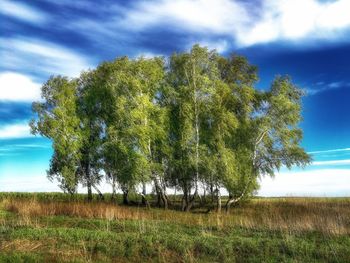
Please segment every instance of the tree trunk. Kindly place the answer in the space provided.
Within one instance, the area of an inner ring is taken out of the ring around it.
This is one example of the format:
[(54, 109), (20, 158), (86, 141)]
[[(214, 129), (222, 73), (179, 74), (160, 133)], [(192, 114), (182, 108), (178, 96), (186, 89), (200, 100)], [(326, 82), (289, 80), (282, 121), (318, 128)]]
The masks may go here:
[(162, 196), (162, 200), (164, 205), (164, 209), (168, 209), (168, 198), (167, 197), (163, 192)]
[(169, 205), (170, 203), (171, 205), (171, 201), (167, 194), (166, 188), (166, 184), (163, 177), (162, 179), (161, 177), (161, 187), (163, 195), (164, 201), (164, 208), (167, 209)]
[(168, 200), (166, 195), (163, 190), (157, 177), (155, 175), (154, 178), (155, 189), (157, 193), (157, 199), (158, 197), (157, 203), (158, 207), (161, 207), (161, 202), (163, 203), (164, 207), (164, 209), (167, 209), (168, 207)]
[(164, 209), (168, 209), (168, 200), (165, 194), (161, 192), (158, 192), (157, 195), (157, 206), (159, 207), (163, 207)]
[(188, 198), (189, 200), (188, 196), (187, 187), (184, 187), (182, 201), (182, 211), (186, 211), (186, 210), (188, 206), (188, 200), (189, 202)]
[(195, 200), (195, 199), (198, 195), (198, 191), (196, 187), (194, 194), (193, 192), (193, 195), (191, 195), (191, 187), (190, 187), (185, 183), (183, 187), (183, 193), (184, 193), (182, 201), (182, 211), (186, 211), (186, 212), (190, 211), (194, 204)]
[(228, 214), (231, 205), (234, 203), (236, 203), (240, 201), (245, 195), (252, 180), (253, 179), (251, 175), (250, 177), (241, 194), (241, 195), (236, 198), (233, 198), (233, 196), (230, 196), (230, 197), (226, 204), (226, 211)]
[[(198, 97), (197, 93), (196, 74), (195, 67), (192, 61), (192, 78), (193, 94), (194, 112), (195, 118), (194, 122), (195, 134), (195, 191), (193, 195), (186, 208), (186, 212), (190, 210), (194, 203), (195, 198), (198, 194), (199, 171), (199, 154), (200, 132), (200, 127), (199, 112)], [(189, 86), (191, 82), (187, 72), (187, 70), (185, 70), (185, 71), (186, 76)]]
[(204, 184), (204, 189), (203, 196), (201, 200), (202, 200), (202, 204), (205, 205), (207, 203), (206, 196), (206, 188)]
[(195, 199), (198, 195), (199, 197), (198, 192), (196, 189), (194, 193), (187, 204), (186, 210), (184, 211), (189, 212), (191, 210), (195, 202)]
[(142, 205), (147, 206), (145, 207), (150, 208), (150, 205), (147, 199), (146, 194), (147, 194), (146, 191), (146, 183), (143, 182), (142, 185), (142, 194), (141, 192), (142, 200)]
[(196, 74), (194, 64), (192, 68), (193, 72), (193, 81), (194, 91), (195, 115), (195, 119), (196, 147), (196, 165), (195, 170), (196, 168), (195, 183), (195, 191), (189, 206), (188, 211), (190, 210), (194, 203), (195, 198), (198, 193), (199, 172), (199, 145), (200, 139), (199, 128), (200, 130), (199, 124), (200, 126), (199, 117), (199, 108), (197, 95), (196, 90), (197, 92), (196, 77), (195, 79)]
[(142, 204), (145, 205), (146, 205), (146, 200), (147, 202), (146, 197), (146, 185), (143, 181), (142, 186), (142, 196), (141, 194), (142, 198)]
[(211, 203), (214, 203), (215, 196), (213, 195), (215, 195), (214, 191), (214, 187), (212, 181), (210, 184), (210, 191), (211, 199)]
[(112, 192), (111, 199), (112, 201), (116, 200), (116, 192), (115, 187), (112, 187)]
[(217, 188), (216, 190), (217, 192), (217, 212), (220, 213), (221, 211), (221, 205), (222, 207), (221, 202), (221, 196), (220, 189)]
[(159, 192), (157, 191), (156, 190), (157, 194), (157, 201), (156, 205), (159, 209), (161, 206), (161, 196)]
[(127, 190), (123, 190), (123, 204), (125, 205), (129, 205), (129, 200), (128, 195), (129, 191)]
[(104, 200), (104, 196), (98, 188), (93, 184), (92, 186), (96, 191), (98, 194), (100, 199), (103, 200)]
[(110, 178), (112, 177), (112, 191), (111, 199), (113, 202), (116, 198), (116, 181), (114, 175), (113, 178), (112, 176), (109, 176)]
[(91, 183), (89, 178), (87, 182), (87, 186), (88, 194), (87, 192), (88, 196), (88, 200), (89, 202), (92, 201), (92, 188)]
[(88, 160), (85, 165), (85, 173), (87, 186), (88, 194), (88, 201), (92, 201), (92, 187), (90, 171), (90, 164)]
[(234, 204), (238, 202), (244, 197), (244, 193), (242, 193), (239, 197), (235, 198), (232, 197), (232, 195), (226, 203), (225, 207), (226, 213), (229, 213), (229, 210), (232, 204)]
[(187, 202), (188, 204), (187, 199), (185, 195), (183, 195), (182, 200), (182, 208), (181, 209), (182, 211), (186, 211), (186, 207), (188, 206)]
[(225, 207), (226, 213), (229, 213), (230, 208), (232, 204), (233, 202), (234, 204), (234, 199), (229, 198), (229, 199), (226, 203)]

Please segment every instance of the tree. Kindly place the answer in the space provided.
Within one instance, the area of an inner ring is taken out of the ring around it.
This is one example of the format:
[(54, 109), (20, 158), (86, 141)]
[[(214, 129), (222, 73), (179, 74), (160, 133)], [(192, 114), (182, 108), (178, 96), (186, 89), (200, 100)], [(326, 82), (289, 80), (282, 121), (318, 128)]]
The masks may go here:
[(131, 113), (134, 107), (132, 102), (134, 95), (132, 88), (132, 62), (127, 57), (123, 57), (111, 62), (103, 62), (93, 73), (91, 84), (88, 88), (94, 102), (93, 105), (98, 105), (98, 108), (95, 107), (93, 114), (99, 126), (101, 168), (104, 170), (107, 181), (111, 182), (114, 194), (116, 190), (117, 183), (123, 193), (123, 203), (128, 205), (129, 201), (128, 194), (139, 182), (139, 177), (141, 173), (138, 162), (140, 157), (135, 150), (135, 139), (131, 131), (132, 126)]
[(94, 115), (98, 116), (100, 122), (104, 128), (102, 152), (104, 169), (108, 179), (114, 184), (118, 182), (124, 193), (124, 203), (127, 203), (127, 192), (139, 183), (143, 185), (142, 197), (143, 203), (147, 205), (146, 194), (146, 183), (153, 179), (157, 192), (162, 192), (159, 187), (159, 156), (160, 144), (164, 136), (162, 110), (156, 100), (160, 85), (163, 80), (163, 63), (162, 58), (129, 60), (126, 56), (111, 62), (103, 63), (97, 68), (94, 79), (96, 90), (94, 96), (95, 104), (99, 105), (99, 109), (95, 109)]
[(219, 79), (215, 84), (215, 90), (211, 97), (210, 110), (207, 114), (208, 117), (206, 123), (207, 147), (206, 160), (205, 165), (212, 169), (204, 169), (204, 171), (209, 171), (208, 177), (207, 181), (211, 182), (217, 197), (217, 210), (221, 211), (221, 201), (220, 188), (225, 185), (225, 182), (230, 178), (235, 178), (236, 166), (235, 149), (231, 148), (229, 143), (238, 125), (237, 117), (233, 111), (235, 104), (235, 98), (229, 86)]
[(50, 162), (50, 168), (47, 172), (50, 179), (58, 179), (61, 189), (72, 194), (76, 192), (77, 185), (80, 179), (78, 173), (81, 155), (80, 149), (82, 144), (82, 133), (79, 125), (80, 121), (77, 112), (77, 79), (70, 80), (66, 77), (56, 76), (49, 79), (42, 87), (42, 96), (43, 102), (34, 102), (32, 108), (37, 117), (30, 122), (31, 132), (34, 134), (39, 134), (52, 140), (54, 153)]
[[(243, 198), (248, 197), (253, 191), (257, 189), (257, 182), (256, 177), (252, 176), (252, 171), (250, 147), (251, 140), (250, 135), (252, 124), (259, 106), (258, 100), (264, 92), (257, 91), (254, 86), (258, 79), (257, 74), (257, 68), (249, 63), (244, 57), (233, 54), (228, 58), (220, 57), (218, 61), (221, 79), (226, 85), (226, 93), (221, 97), (226, 100), (230, 98), (225, 111), (231, 116), (232, 122), (230, 132), (226, 134), (221, 150), (223, 153), (219, 155), (223, 160), (218, 164), (221, 171), (221, 181), (223, 185), (229, 193), (229, 199), (225, 206), (227, 210), (232, 203), (237, 202)], [(227, 131), (228, 127), (222, 131)], [(252, 132), (254, 135), (254, 128)]]
[(148, 205), (148, 201), (146, 199), (146, 184), (152, 180), (155, 184), (156, 190), (160, 195), (162, 191), (159, 185), (159, 159), (157, 155), (157, 150), (160, 150), (159, 145), (162, 134), (163, 125), (162, 120), (162, 114), (161, 109), (158, 104), (156, 98), (164, 78), (164, 61), (160, 58), (146, 59), (141, 57), (133, 62), (130, 76), (131, 84), (131, 89), (133, 93), (133, 98), (129, 101), (133, 106), (130, 116), (132, 125), (130, 129), (132, 135), (135, 140), (135, 149), (140, 156), (139, 164), (142, 170), (141, 182), (142, 184), (142, 200), (143, 204)]
[[(171, 133), (170, 135), (173, 152), (172, 160), (173, 170), (182, 189), (183, 193), (183, 210), (189, 211), (193, 205), (195, 198), (199, 196), (198, 189), (201, 177), (200, 173), (201, 167), (201, 154), (205, 147), (205, 142), (201, 138), (202, 129), (201, 124), (203, 120), (204, 114), (214, 88), (214, 82), (218, 77), (218, 73), (216, 61), (217, 56), (216, 52), (210, 52), (205, 48), (194, 45), (190, 53), (175, 54), (171, 57), (168, 76), (168, 81), (173, 98), (169, 99), (169, 104), (172, 123), (170, 129)], [(194, 186), (194, 194), (190, 193)]]
[(238, 133), (236, 147), (244, 151), (239, 154), (241, 161), (238, 163), (243, 164), (243, 172), (248, 174), (244, 183), (239, 191), (234, 192), (230, 191), (230, 198), (227, 202), (226, 207), (227, 211), (231, 204), (239, 201), (247, 194), (253, 185), (257, 185), (256, 180), (257, 178), (265, 175), (274, 176), (275, 171), (284, 166), (290, 169), (294, 165), (303, 167), (311, 161), (310, 157), (299, 144), (302, 138), (302, 131), (298, 126), (301, 119), (301, 103), (302, 91), (292, 83), (289, 77), (277, 77), (272, 84), (271, 91), (256, 93), (254, 110), (249, 115), (249, 119), (240, 125), (241, 128)]
[(79, 171), (82, 185), (87, 187), (88, 193), (88, 200), (92, 200), (92, 187), (98, 192), (101, 199), (103, 199), (103, 195), (99, 190), (97, 186), (103, 177), (101, 172), (102, 166), (101, 153), (102, 135), (103, 137), (104, 128), (100, 119), (100, 113), (102, 110), (101, 100), (98, 99), (100, 90), (95, 70), (81, 73), (78, 81), (77, 104), (78, 104), (77, 111), (80, 122), (80, 128), (82, 136), (82, 140), (80, 162), (80, 167)]
[(79, 182), (88, 189), (88, 199), (92, 200), (92, 188), (104, 197), (97, 187), (104, 176), (111, 184), (113, 199), (118, 186), (123, 192), (123, 204), (129, 204), (128, 193), (142, 186), (142, 203), (149, 205), (146, 195), (146, 184), (153, 184), (159, 206), (168, 207), (167, 186), (183, 191), (182, 209), (189, 212), (197, 198), (201, 200), (200, 188), (209, 189), (213, 202), (216, 198), (217, 210), (221, 210), (221, 189), (225, 188), (229, 194), (226, 210), (233, 204), (251, 196), (259, 188), (258, 179), (265, 175), (274, 176), (274, 172), (282, 167), (305, 166), (311, 159), (301, 147), (302, 132), (298, 125), (301, 119), (301, 90), (292, 83), (289, 77), (277, 77), (268, 91), (256, 89), (257, 68), (249, 63), (244, 57), (233, 55), (227, 58), (195, 44), (191, 51), (172, 55), (168, 61), (158, 57), (149, 59), (143, 58), (131, 59), (124, 57), (100, 64), (97, 69), (82, 73), (77, 80), (58, 76), (50, 78), (42, 87), (43, 102), (33, 103), (33, 110), (37, 117), (31, 121), (32, 132), (52, 139), (54, 151), (48, 172), (49, 178), (57, 178), (65, 191), (74, 193)]
[[(246, 154), (238, 142), (240, 141), (245, 142), (246, 137), (238, 136), (254, 108), (255, 94), (255, 90), (253, 86), (257, 79), (256, 71), (256, 67), (250, 65), (244, 57), (233, 55), (228, 58), (217, 56), (217, 65), (219, 73), (219, 77), (214, 84), (215, 88), (211, 96), (210, 110), (206, 114), (208, 117), (205, 130), (207, 135), (208, 151), (206, 160), (207, 166), (211, 167), (209, 181), (217, 197), (217, 210), (221, 211), (221, 201), (220, 188), (225, 187), (229, 193), (236, 192), (244, 183), (247, 179), (250, 167), (244, 164)], [(254, 189), (250, 189), (249, 193)]]

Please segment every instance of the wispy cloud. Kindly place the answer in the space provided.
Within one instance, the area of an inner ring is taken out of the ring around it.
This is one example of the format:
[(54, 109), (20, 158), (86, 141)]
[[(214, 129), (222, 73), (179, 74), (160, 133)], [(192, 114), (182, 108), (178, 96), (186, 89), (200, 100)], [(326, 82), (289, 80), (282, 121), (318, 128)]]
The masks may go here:
[(336, 149), (333, 149), (317, 151), (313, 151), (307, 152), (312, 155), (314, 160), (310, 166), (312, 168), (323, 166), (328, 168), (332, 167), (345, 166), (349, 166), (350, 164), (350, 148), (340, 148)]
[(7, 153), (20, 150), (37, 149), (48, 149), (52, 146), (51, 145), (50, 143), (46, 143), (36, 144), (31, 143), (27, 144), (10, 144), (2, 146), (0, 146), (0, 152)]
[(40, 24), (44, 23), (48, 20), (48, 16), (43, 12), (32, 7), (26, 4), (15, 1), (2, 0), (0, 3), (0, 13), (3, 15), (11, 17), (31, 23)]
[(311, 151), (307, 153), (312, 154), (326, 153), (339, 152), (350, 151), (350, 148), (340, 148), (338, 149), (323, 150), (319, 151)]
[(213, 33), (224, 33), (231, 32), (233, 33), (248, 20), (248, 13), (242, 5), (234, 1), (226, 0), (197, 0), (193, 1), (189, 0), (181, 0), (177, 1), (165, 0), (159, 0), (157, 1), (145, 1), (135, 4), (134, 9), (131, 9), (126, 15), (125, 19), (122, 21), (124, 26), (134, 29), (143, 29), (152, 26), (158, 26), (160, 23), (165, 24), (171, 24), (179, 28), (184, 28), (199, 31), (209, 31)]
[(313, 88), (306, 88), (305, 90), (308, 96), (309, 95), (315, 95), (326, 91), (338, 89), (346, 87), (350, 87), (350, 83), (349, 82), (339, 81), (336, 81), (327, 83), (323, 82), (319, 82), (313, 85)]
[(240, 1), (220, 0), (181, 0), (177, 1), (167, 0), (158, 0), (156, 1), (144, 1), (136, 3), (133, 9), (127, 10), (124, 20), (120, 24), (133, 30), (141, 30), (166, 24), (172, 27), (187, 31), (231, 36), (238, 46), (247, 46), (281, 40), (290, 40), (295, 42), (307, 39), (323, 39), (327, 40), (340, 38), (341, 39), (347, 38), (346, 33), (350, 26), (350, 17), (347, 10), (350, 10), (350, 2), (346, 0), (320, 2), (316, 0), (297, 0), (293, 1), (285, 0), (278, 1), (272, 0), (262, 0), (260, 7)]
[(54, 74), (61, 74), (73, 77), (78, 76), (81, 71), (88, 69), (91, 65), (86, 57), (76, 52), (62, 46), (49, 42), (33, 38), (1, 38), (0, 40), (2, 52), (3, 53), (1, 63), (0, 61), (0, 66), (9, 70), (23, 72), (27, 72), (30, 74), (37, 74), (37, 73), (49, 75)]
[(35, 101), (40, 99), (40, 87), (41, 85), (33, 81), (32, 79), (25, 75), (13, 72), (2, 72), (0, 75), (0, 101)]
[[(16, 156), (20, 158), (27, 157), (30, 155), (41, 154), (48, 154), (51, 150), (51, 143), (49, 142), (41, 142), (41, 144), (37, 143), (31, 143), (13, 144), (13, 140), (13, 139), (17, 140), (22, 140), (23, 142), (23, 138), (13, 138), (6, 137), (6, 139), (12, 139), (12, 140), (1, 140), (0, 149), (0, 156), (7, 157), (11, 157)], [(14, 170), (18, 170), (18, 167), (13, 167), (10, 169)], [(0, 160), (0, 162), (0, 169), (1, 171), (1, 166), (2, 164)]]
[(0, 128), (0, 139), (7, 139), (20, 138), (33, 137), (33, 136), (30, 132), (30, 128), (28, 124), (26, 123), (19, 123), (17, 124), (13, 124), (1, 125)]
[[(64, 23), (56, 23), (54, 27), (46, 30), (46, 34), (52, 38), (52, 34), (73, 34), (77, 41), (87, 41), (81, 44), (81, 49), (88, 48), (89, 52), (94, 49), (98, 50), (97, 56), (102, 57), (107, 54), (114, 56), (127, 53), (132, 56), (141, 53), (161, 53), (171, 50), (183, 49), (188, 44), (198, 42), (211, 48), (215, 48), (220, 52), (224, 52), (236, 47), (245, 47), (257, 44), (279, 41), (303, 45), (310, 40), (349, 41), (350, 19), (346, 10), (350, 10), (349, 1), (345, 0), (332, 1), (304, 0), (279, 0), (244, 1), (236, 0), (141, 0), (128, 3), (114, 2), (103, 2), (99, 4), (88, 1), (81, 1), (77, 2), (64, 0), (50, 3), (51, 7), (68, 11), (64, 16), (59, 12), (53, 14), (56, 21), (64, 18)], [(27, 61), (35, 61), (36, 72), (55, 73), (69, 74), (75, 76), (86, 64), (90, 65), (85, 57), (59, 45), (41, 41), (37, 39), (3, 39), (4, 58), (2, 63), (7, 70), (15, 70), (21, 63), (28, 69), (30, 65)], [(50, 15), (41, 10), (42, 17)], [(166, 39), (159, 39), (160, 34)], [(167, 38), (171, 39), (164, 44)], [(13, 50), (8, 46), (14, 46)]]

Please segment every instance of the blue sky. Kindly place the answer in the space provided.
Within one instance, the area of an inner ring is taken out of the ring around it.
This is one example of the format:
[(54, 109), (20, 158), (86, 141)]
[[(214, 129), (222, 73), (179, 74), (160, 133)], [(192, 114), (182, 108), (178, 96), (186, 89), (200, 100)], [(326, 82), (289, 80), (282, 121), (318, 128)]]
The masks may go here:
[(47, 0), (19, 1), (2, 0), (0, 5), (0, 191), (51, 191), (59, 189), (45, 178), (52, 150), (49, 140), (31, 136), (27, 124), (31, 116), (31, 102), (40, 99), (40, 86), (51, 74), (61, 74), (73, 77), (78, 76), (81, 70), (92, 68), (102, 61), (125, 55), (133, 57), (143, 56), (168, 55), (175, 51), (187, 51), (195, 43), (199, 43), (226, 55), (235, 52), (246, 56), (250, 62), (258, 66), (260, 79), (256, 87), (267, 89), (275, 75), (288, 73), (297, 85), (309, 92), (303, 100), (303, 119), (301, 126), (304, 130), (303, 147), (313, 155), (314, 163), (305, 169), (280, 170), (274, 179), (263, 178), (260, 195), (308, 195), (335, 196), (350, 195), (350, 1), (308, 0), (184, 0), (112, 1), (108, 0), (94, 1)]

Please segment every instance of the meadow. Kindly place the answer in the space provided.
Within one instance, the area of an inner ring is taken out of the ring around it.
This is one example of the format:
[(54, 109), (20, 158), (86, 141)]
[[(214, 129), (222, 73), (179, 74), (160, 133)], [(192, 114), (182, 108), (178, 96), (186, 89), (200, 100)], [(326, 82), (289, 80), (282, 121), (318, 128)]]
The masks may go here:
[(131, 206), (121, 206), (121, 196), (112, 202), (107, 195), (106, 200), (101, 201), (95, 196), (93, 202), (87, 202), (85, 194), (72, 196), (55, 193), (0, 193), (0, 262), (350, 262), (350, 198), (255, 198), (233, 207), (229, 213), (217, 213), (213, 210), (196, 208), (189, 212), (178, 211), (175, 200), (169, 210), (154, 207), (147, 209), (136, 202)]

